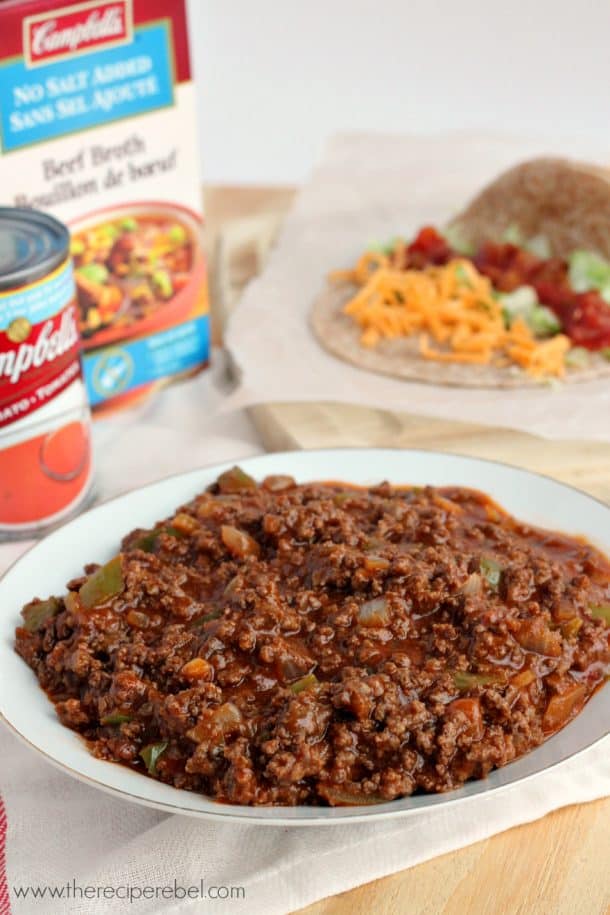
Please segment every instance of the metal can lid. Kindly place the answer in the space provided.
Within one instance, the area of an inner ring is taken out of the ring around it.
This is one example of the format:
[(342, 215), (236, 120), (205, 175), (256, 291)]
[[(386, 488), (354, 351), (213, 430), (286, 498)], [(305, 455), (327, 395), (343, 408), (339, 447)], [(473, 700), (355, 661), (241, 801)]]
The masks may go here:
[(0, 291), (23, 287), (48, 275), (68, 257), (70, 239), (69, 230), (59, 221), (46, 213), (25, 208), (9, 207), (0, 207)]

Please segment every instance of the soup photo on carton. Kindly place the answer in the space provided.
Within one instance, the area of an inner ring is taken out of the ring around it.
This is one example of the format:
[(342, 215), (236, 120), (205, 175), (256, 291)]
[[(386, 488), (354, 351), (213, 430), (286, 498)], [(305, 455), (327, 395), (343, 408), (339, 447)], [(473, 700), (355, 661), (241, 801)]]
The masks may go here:
[(110, 0), (65, 4), (43, 0), (7, 0), (0, 5), (0, 26), (3, 37), (0, 65), (0, 204), (45, 211), (69, 226), (84, 374), (90, 405), (98, 412), (133, 403), (169, 380), (198, 371), (209, 359), (209, 324), (206, 267), (201, 241), (202, 217), (195, 110), (195, 89), (191, 76), (185, 6), (181, 0)]

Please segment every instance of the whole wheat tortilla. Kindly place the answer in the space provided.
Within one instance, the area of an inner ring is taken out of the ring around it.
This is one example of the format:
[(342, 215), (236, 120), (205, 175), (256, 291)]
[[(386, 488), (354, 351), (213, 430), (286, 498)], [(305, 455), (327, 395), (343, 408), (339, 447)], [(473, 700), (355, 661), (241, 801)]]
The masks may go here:
[[(566, 256), (577, 248), (584, 248), (610, 258), (610, 171), (593, 166), (556, 159), (537, 159), (519, 165), (504, 173), (484, 189), (451, 223), (459, 223), (462, 236), (475, 244), (492, 239), (499, 239), (508, 226), (517, 226), (526, 239), (542, 234), (549, 240), (553, 255)], [(361, 327), (342, 312), (343, 306), (357, 291), (353, 285), (328, 286), (315, 301), (311, 313), (311, 326), (319, 342), (332, 354), (360, 368), (382, 374), (422, 382), (453, 386), (502, 388), (539, 387), (541, 383), (516, 366), (501, 367), (482, 365), (439, 362), (419, 356), (417, 335), (407, 338), (383, 339), (372, 349), (360, 344)], [(569, 367), (564, 380), (569, 382), (593, 380), (610, 375), (610, 362), (600, 354), (590, 353), (587, 367)]]
[[(414, 381), (452, 386), (502, 388), (539, 387), (541, 383), (516, 366), (502, 367), (483, 365), (440, 362), (419, 356), (417, 334), (407, 338), (383, 339), (373, 348), (363, 347), (360, 342), (362, 330), (354, 320), (343, 313), (343, 306), (358, 290), (352, 285), (342, 284), (325, 289), (314, 302), (310, 318), (313, 331), (319, 342), (332, 354), (360, 368), (382, 374)], [(563, 381), (587, 381), (610, 375), (610, 362), (599, 354), (591, 353), (589, 363), (585, 368), (569, 368)]]
[(550, 242), (552, 254), (565, 258), (577, 248), (584, 248), (610, 259), (610, 170), (593, 165), (554, 158), (539, 158), (522, 163), (505, 172), (483, 189), (451, 223), (459, 225), (467, 240), (477, 245), (487, 240), (501, 239), (503, 232), (510, 226), (516, 226), (526, 239), (543, 234)]

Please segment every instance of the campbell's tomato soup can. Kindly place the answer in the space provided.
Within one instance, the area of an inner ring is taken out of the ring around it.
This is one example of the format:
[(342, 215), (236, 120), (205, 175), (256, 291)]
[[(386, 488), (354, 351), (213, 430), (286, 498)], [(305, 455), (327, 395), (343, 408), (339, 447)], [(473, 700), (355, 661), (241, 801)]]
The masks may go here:
[(27, 209), (0, 207), (0, 538), (39, 533), (82, 506), (90, 491), (92, 471), (89, 409), (81, 371), (78, 320), (72, 264), (69, 254), (69, 232), (63, 224), (47, 214)]

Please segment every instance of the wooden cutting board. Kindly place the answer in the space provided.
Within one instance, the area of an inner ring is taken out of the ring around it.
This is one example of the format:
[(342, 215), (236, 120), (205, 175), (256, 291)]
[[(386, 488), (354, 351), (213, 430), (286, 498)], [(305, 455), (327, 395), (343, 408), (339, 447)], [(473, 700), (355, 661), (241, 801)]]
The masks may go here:
[(371, 446), (428, 449), (455, 453), (505, 462), (554, 477), (610, 502), (610, 445), (605, 443), (544, 440), (528, 434), (504, 428), (463, 423), (404, 413), (394, 413), (347, 405), (310, 403), (304, 404), (277, 404), (253, 408), (251, 412), (267, 450), (284, 450), (347, 446)]

